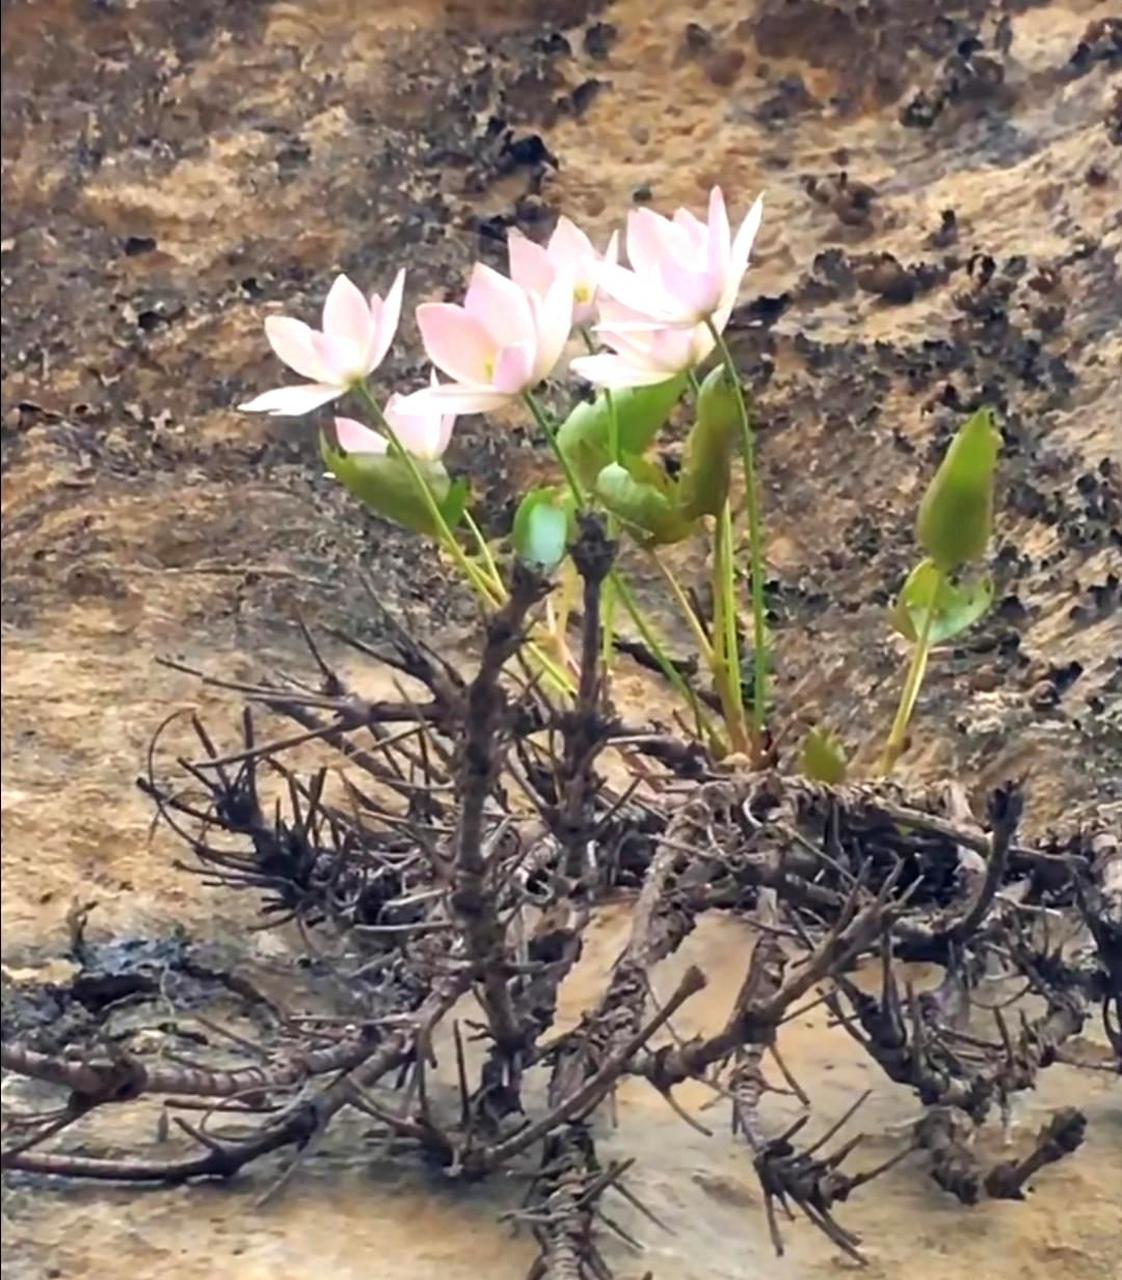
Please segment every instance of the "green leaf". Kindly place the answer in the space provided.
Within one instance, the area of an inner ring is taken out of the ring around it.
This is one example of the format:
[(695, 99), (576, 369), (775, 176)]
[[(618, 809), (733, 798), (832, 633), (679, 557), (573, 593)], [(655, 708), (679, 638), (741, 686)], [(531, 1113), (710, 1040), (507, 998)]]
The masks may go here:
[(512, 541), (516, 554), (525, 562), (548, 573), (553, 571), (565, 557), (569, 538), (570, 506), (557, 488), (543, 488), (530, 491), (522, 500), (515, 514), (512, 531)]
[[(601, 392), (594, 401), (578, 403), (559, 428), (557, 435), (558, 446), (584, 486), (591, 489), (600, 472), (612, 459), (610, 448), (611, 413), (607, 394)], [(686, 377), (682, 375), (652, 386), (616, 390), (611, 397), (618, 429), (621, 453), (640, 455), (644, 453), (678, 401), (686, 384)]]
[(808, 778), (835, 786), (844, 783), (847, 772), (847, 757), (840, 739), (828, 729), (816, 727), (811, 729), (804, 741), (801, 756), (801, 772)]
[(454, 531), (459, 525), (462, 520), (470, 499), (471, 493), (470, 480), (466, 477), (459, 477), (452, 482), (444, 501), (439, 503), (441, 513), (449, 530)]
[(683, 468), (679, 484), (679, 502), (683, 515), (690, 519), (705, 515), (718, 515), (728, 498), (730, 483), (732, 456), (739, 442), (740, 424), (738, 401), (724, 365), (717, 365), (707, 376), (701, 386), (697, 404), (697, 418), (686, 443)]
[(958, 431), (929, 486), (920, 506), (917, 523), (917, 536), (923, 548), (940, 569), (949, 570), (983, 557), (992, 530), (994, 481), (1001, 440), (991, 409), (984, 408), (977, 411)]
[(934, 647), (965, 631), (983, 616), (993, 601), (993, 583), (989, 576), (965, 583), (956, 582), (942, 575), (932, 560), (926, 559), (914, 568), (906, 581), (890, 613), (890, 622), (894, 629), (911, 643), (917, 642), (922, 633), (933, 590), (938, 586), (935, 601), (935, 612), (930, 632), (930, 645)]
[[(408, 465), (399, 455), (349, 455), (333, 447), (325, 435), (320, 435), (321, 456), (329, 471), (353, 494), (377, 514), (415, 532), (431, 536), (437, 536), (435, 522), (423, 494), (415, 482)], [(414, 459), (417, 469), (428, 483), (436, 501), (446, 516), (453, 515), (458, 524), (467, 501), (467, 484), (462, 479), (453, 485), (443, 464)]]
[(602, 469), (596, 480), (595, 491), (608, 511), (615, 515), (643, 545), (662, 545), (680, 541), (691, 532), (693, 525), (679, 510), (672, 483), (660, 468), (644, 459), (629, 457), (626, 466), (611, 462)]

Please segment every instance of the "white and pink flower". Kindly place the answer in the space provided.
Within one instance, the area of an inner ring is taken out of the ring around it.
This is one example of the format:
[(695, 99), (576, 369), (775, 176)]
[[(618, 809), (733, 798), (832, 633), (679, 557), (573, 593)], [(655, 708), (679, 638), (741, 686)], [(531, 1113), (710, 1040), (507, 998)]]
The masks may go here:
[(715, 186), (710, 193), (707, 223), (682, 207), (670, 219), (644, 207), (629, 213), (625, 246), (630, 268), (606, 263), (600, 275), (601, 287), (617, 301), (636, 312), (663, 323), (688, 327), (711, 320), (720, 332), (734, 307), (763, 211), (762, 196), (756, 200), (733, 237), (722, 190)]
[(427, 354), (435, 367), (454, 381), (416, 393), (451, 413), (486, 412), (525, 394), (551, 374), (561, 356), (572, 326), (573, 284), (568, 272), (558, 271), (542, 295), (507, 278), (486, 265), (476, 263), (463, 304), (425, 303), (417, 308), (417, 320)]
[(572, 323), (581, 327), (591, 324), (596, 317), (596, 306), (601, 270), (605, 263), (616, 263), (618, 256), (618, 233), (613, 233), (604, 254), (598, 253), (587, 235), (568, 218), (561, 216), (546, 246), (539, 245), (515, 229), (508, 234), (508, 247), (511, 279), (519, 286), (544, 298), (559, 274), (567, 274), (573, 286), (573, 310)]
[[(383, 409), (383, 417), (404, 449), (419, 460), (435, 462), (442, 457), (450, 441), (456, 416), (445, 412), (422, 392), (407, 395), (393, 394)], [(390, 443), (386, 435), (351, 418), (338, 416), (334, 419), (337, 442), (346, 453), (357, 456), (386, 454)]]
[(399, 270), (385, 299), (374, 293), (368, 300), (349, 278), (340, 274), (330, 289), (323, 308), (322, 330), (316, 330), (296, 318), (272, 315), (265, 320), (266, 336), (275, 354), (292, 369), (310, 382), (269, 391), (238, 407), (243, 411), (264, 412), (274, 416), (300, 416), (332, 401), (365, 380), (383, 362), (398, 328), (403, 297), (404, 271)]

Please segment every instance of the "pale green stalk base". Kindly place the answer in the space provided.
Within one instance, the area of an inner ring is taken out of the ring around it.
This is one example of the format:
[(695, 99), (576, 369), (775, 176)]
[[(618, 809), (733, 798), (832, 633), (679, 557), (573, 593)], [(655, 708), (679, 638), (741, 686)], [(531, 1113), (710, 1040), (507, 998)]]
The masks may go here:
[[(632, 594), (614, 567), (605, 580), (605, 587), (621, 600), (635, 624), (644, 642), (651, 651), (664, 676), (689, 705), (693, 713), (699, 738), (711, 743), (717, 741), (711, 723), (702, 711), (695, 695), (668, 657), (661, 643), (642, 614)], [(525, 392), (523, 398), (535, 421), (545, 435), (561, 467), (568, 487), (579, 510), (585, 509), (587, 500), (579, 481), (558, 443), (555, 432), (547, 416), (530, 392)]]
[[(614, 576), (609, 576), (603, 584), (601, 601), (602, 605), (602, 659), (605, 683), (609, 683), (614, 655), (614, 614), (616, 595)], [(613, 462), (618, 464), (622, 461), (616, 405), (611, 390), (606, 388), (605, 394), (609, 412), (609, 451)], [(617, 518), (609, 512), (607, 522), (608, 537), (619, 544), (620, 527)]]
[(730, 748), (735, 752), (748, 752), (749, 744), (739, 695), (739, 679), (730, 680), (730, 669), (724, 657), (724, 645), (720, 622), (721, 606), (715, 610), (714, 640), (711, 644), (703, 624), (673, 572), (654, 550), (648, 554), (667, 585), (691, 631), (700, 654), (711, 672), (721, 705)]
[(577, 505), (578, 510), (583, 510), (586, 504), (585, 498), (580, 483), (563, 451), (559, 445), (555, 431), (547, 416), (532, 394), (528, 391), (522, 395), (523, 401), (546, 438), (562, 470), (567, 485)]
[(469, 511), (465, 510), (462, 517), (465, 525), (470, 531), (477, 546), (488, 576), (502, 593), (502, 601), (505, 602), (508, 597), (498, 569), (485, 538)]
[(730, 503), (726, 500), (718, 517), (714, 534), (712, 587), (714, 619), (714, 676), (733, 750), (744, 753), (750, 752), (752, 744), (744, 713), (735, 594), (733, 527)]
[(753, 432), (739, 377), (729, 349), (722, 335), (710, 319), (707, 324), (734, 390), (740, 422), (750, 549), (754, 676), (751, 733), (753, 749), (758, 758), (762, 753), (766, 719), (768, 663), (766, 617), (764, 589), (763, 537), (757, 486)]
[(880, 772), (885, 776), (890, 774), (904, 749), (908, 726), (915, 707), (926, 671), (931, 645), (931, 636), (938, 597), (942, 586), (943, 574), (937, 570), (922, 629), (913, 651), (897, 711), (880, 763)]
[[(364, 382), (356, 384), (355, 389), (364, 401), (376, 421), (405, 463), (412, 480), (422, 495), (434, 525), (438, 542), (448, 553), (485, 605), (495, 609), (509, 598), (482, 534), (475, 522), (465, 512), (466, 522), (478, 544), (487, 567), (487, 572), (482, 571), (469, 560), (450, 529), (428, 482), (418, 468), (412, 456), (402, 445), (396, 433), (384, 416), (379, 405)], [(563, 693), (575, 693), (575, 683), (532, 641), (527, 647), (534, 660)]]
[(711, 720), (704, 711), (696, 695), (666, 654), (664, 648), (640, 610), (632, 594), (623, 579), (615, 576), (615, 587), (621, 600), (640, 634), (641, 638), (653, 655), (664, 677), (689, 706), (694, 718), (695, 730), (698, 739), (713, 748), (720, 744), (720, 739)]

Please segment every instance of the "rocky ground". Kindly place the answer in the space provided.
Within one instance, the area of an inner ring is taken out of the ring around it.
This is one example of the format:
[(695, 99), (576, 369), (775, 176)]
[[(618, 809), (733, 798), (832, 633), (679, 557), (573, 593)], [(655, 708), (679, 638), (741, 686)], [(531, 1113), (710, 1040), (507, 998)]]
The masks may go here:
[[(322, 476), (309, 423), (250, 419), (232, 406), (278, 378), (260, 328), (271, 306), (311, 319), (336, 270), (380, 288), (405, 264), (411, 301), (454, 295), (476, 256), (499, 263), (508, 226), (541, 235), (561, 210), (603, 238), (633, 202), (698, 204), (716, 180), (738, 209), (765, 190), (768, 212), (731, 341), (756, 390), (782, 717), (831, 721), (867, 762), (896, 700), (900, 659), (883, 611), (914, 556), (911, 521), (918, 489), (963, 413), (982, 402), (999, 408), (1005, 438), (994, 562), (1000, 601), (986, 622), (933, 664), (905, 776), (962, 779), (974, 794), (1010, 774), (1028, 774), (1028, 828), (1120, 813), (1122, 798), (1122, 217), (1122, 36), (1107, 4), (697, 0), (513, 0), (122, 3), (5, 0), (3, 57), (4, 955), (9, 972), (43, 971), (64, 951), (70, 904), (96, 900), (94, 932), (157, 935), (177, 926), (229, 943), (248, 913), (180, 875), (133, 782), (156, 724), (187, 701), (222, 720), (217, 698), (153, 662), (170, 651), (238, 677), (293, 658), (296, 612), (364, 629), (356, 563), (419, 630), (451, 646), (472, 629), (472, 604), (415, 540), (363, 514)], [(497, 1220), (506, 1191), (450, 1192), (411, 1171), (325, 1153), (276, 1207), (259, 1214), (243, 1190), (9, 1192), (5, 1213), (13, 1276), (304, 1276), (330, 1265), (339, 1276), (521, 1276), (531, 1254)], [(870, 1242), (874, 1274), (927, 1280), (964, 1273), (1071, 1280), (1105, 1274), (1122, 1221), (1116, 1198), (1122, 1155), (1117, 1085), (1058, 1067), (1030, 1111), (1078, 1098), (1092, 1120), (1087, 1147), (1040, 1179), (1034, 1202), (964, 1210), (900, 1167), (848, 1217)], [(643, 1231), (647, 1255), (612, 1257), (621, 1275), (737, 1276), (774, 1273), (755, 1187), (732, 1146), (699, 1138), (637, 1087), (619, 1102), (643, 1120), (642, 1193), (679, 1234)], [(524, 480), (548, 465), (521, 421), (463, 422), (451, 462), (468, 470), (496, 530)], [(824, 1115), (841, 1114), (866, 1064), (837, 1058), (812, 1017), (798, 1056)], [(710, 972), (717, 1021), (737, 926), (721, 921), (697, 935), (689, 955)], [(838, 1266), (825, 1242), (805, 1231), (790, 1242), (789, 1275), (826, 1276)], [(410, 320), (385, 371), (395, 386), (425, 377)], [(880, 1089), (865, 1126), (874, 1132), (909, 1116), (907, 1097)], [(602, 920), (604, 949), (572, 983), (572, 1004), (611, 956), (618, 919)], [(285, 942), (267, 936), (249, 946), (262, 965)]]

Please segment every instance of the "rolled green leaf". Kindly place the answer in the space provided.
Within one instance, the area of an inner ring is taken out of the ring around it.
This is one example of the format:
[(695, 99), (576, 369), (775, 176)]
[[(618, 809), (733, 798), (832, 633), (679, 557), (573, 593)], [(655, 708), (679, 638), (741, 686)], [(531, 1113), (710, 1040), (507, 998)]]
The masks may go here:
[(728, 498), (732, 461), (740, 440), (740, 424), (737, 398), (725, 367), (719, 364), (707, 376), (701, 386), (697, 402), (697, 418), (688, 438), (678, 492), (682, 514), (691, 520), (703, 515), (718, 515)]
[(935, 591), (934, 615), (929, 633), (929, 647), (933, 648), (966, 630), (984, 615), (993, 600), (993, 582), (987, 577), (966, 583), (951, 581), (940, 571), (932, 560), (926, 559), (915, 567), (905, 582), (889, 616), (892, 627), (913, 645), (924, 632), (926, 615)]
[(958, 431), (929, 486), (920, 506), (917, 524), (918, 539), (926, 552), (940, 569), (950, 571), (965, 563), (980, 559), (984, 554), (992, 531), (995, 470), (1001, 441), (991, 409), (982, 408), (969, 418)]
[[(638, 456), (645, 452), (677, 403), (687, 382), (683, 374), (657, 385), (618, 390), (611, 394), (622, 453)], [(601, 470), (613, 460), (609, 446), (612, 409), (607, 395), (601, 392), (594, 401), (578, 403), (557, 431), (558, 446), (584, 486), (592, 488)]]
[(566, 501), (566, 495), (556, 488), (541, 488), (526, 493), (516, 512), (512, 529), (512, 541), (515, 552), (523, 562), (548, 573), (553, 571), (565, 557), (568, 545), (572, 503)]
[(626, 458), (627, 466), (612, 462), (602, 469), (596, 480), (595, 491), (607, 510), (617, 517), (637, 541), (646, 546), (664, 545), (680, 541), (692, 531), (693, 523), (681, 514), (673, 484), (660, 468), (642, 458)]
[(842, 784), (845, 780), (847, 771), (847, 760), (845, 750), (839, 738), (828, 729), (816, 727), (810, 730), (804, 742), (801, 754), (801, 772), (808, 778), (834, 786)]
[[(320, 441), (321, 456), (329, 471), (353, 494), (375, 513), (415, 532), (437, 537), (436, 523), (424, 495), (418, 487), (408, 464), (404, 459), (391, 453), (351, 455), (333, 448), (326, 436), (321, 434)], [(443, 463), (414, 459), (414, 466), (428, 484), (435, 500), (450, 528), (458, 524), (466, 505), (468, 490), (464, 479), (452, 484)]]

